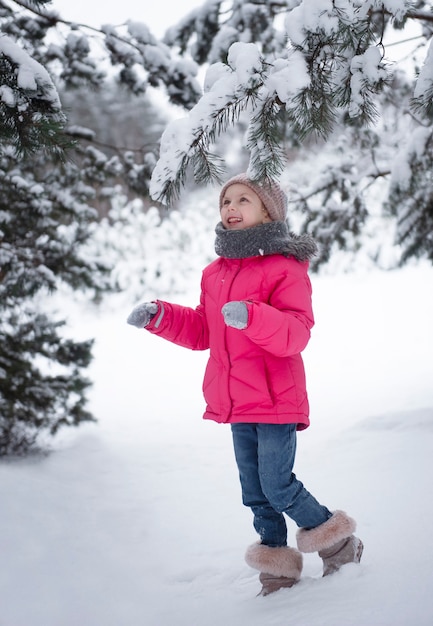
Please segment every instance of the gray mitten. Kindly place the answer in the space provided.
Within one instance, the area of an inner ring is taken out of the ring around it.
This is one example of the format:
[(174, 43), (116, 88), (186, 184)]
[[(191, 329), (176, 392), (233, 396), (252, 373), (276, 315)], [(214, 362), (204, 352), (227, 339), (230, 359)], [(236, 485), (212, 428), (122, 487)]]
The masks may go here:
[(223, 306), (221, 311), (224, 317), (226, 325), (239, 329), (245, 329), (248, 324), (248, 310), (247, 306), (245, 302), (239, 301), (232, 301), (227, 303)]
[(143, 328), (148, 325), (151, 320), (158, 311), (158, 304), (151, 302), (146, 302), (138, 305), (134, 308), (130, 314), (127, 319), (127, 323), (134, 326), (138, 328)]

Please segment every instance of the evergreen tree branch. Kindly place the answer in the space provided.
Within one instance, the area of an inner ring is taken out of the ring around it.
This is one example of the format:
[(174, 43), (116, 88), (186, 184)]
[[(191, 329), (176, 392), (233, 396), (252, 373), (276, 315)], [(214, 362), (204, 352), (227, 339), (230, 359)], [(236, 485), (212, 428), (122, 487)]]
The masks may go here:
[(206, 100), (206, 93), (202, 100), (199, 109), (209, 106), (210, 110), (207, 117), (201, 117), (198, 110), (193, 109), (190, 116), (184, 122), (189, 129), (190, 133), (180, 132), (180, 139), (176, 131), (182, 124), (182, 120), (170, 124), (162, 138), (160, 159), (152, 174), (151, 195), (154, 200), (171, 205), (178, 196), (185, 183), (189, 164), (193, 167), (197, 182), (220, 182), (223, 171), (221, 159), (209, 150), (210, 144), (231, 125), (239, 119), (239, 115), (255, 100), (254, 89), (237, 89), (235, 93), (228, 95), (224, 99), (220, 96), (214, 99), (211, 93)]
[[(84, 23), (65, 20), (56, 12), (34, 6), (24, 0), (9, 0), (45, 20), (47, 29), (65, 25), (75, 35), (76, 49), (69, 49), (73, 42), (70, 38), (61, 51), (55, 46), (48, 50), (48, 60), (62, 63), (65, 68), (61, 76), (65, 81), (77, 81), (78, 76), (82, 83), (87, 81), (99, 85), (104, 77), (90, 57), (90, 50), (83, 36), (79, 36), (80, 30), (100, 36), (112, 65), (121, 67), (118, 76), (119, 81), (135, 93), (144, 93), (147, 85), (139, 71), (135, 71), (134, 67), (148, 72), (148, 82), (153, 86), (165, 85), (171, 102), (188, 108), (192, 107), (200, 96), (200, 88), (196, 80), (196, 68), (191, 64), (176, 63), (169, 48), (158, 41), (144, 24), (137, 24), (131, 21), (121, 25), (127, 29), (127, 35), (120, 34), (116, 26), (108, 25), (98, 28)], [(80, 57), (80, 62), (76, 64), (75, 59)], [(80, 64), (84, 71), (80, 73)]]
[(433, 23), (433, 14), (425, 11), (414, 11), (408, 10), (406, 14), (406, 19), (410, 19)]
[(251, 119), (248, 129), (248, 133), (246, 146), (250, 153), (250, 158), (249, 171), (254, 179), (267, 182), (271, 182), (279, 178), (283, 170), (285, 163), (285, 156), (282, 144), (280, 143), (281, 133), (278, 122), (278, 115), (281, 109), (281, 104), (278, 98), (272, 97), (264, 100), (263, 102), (257, 101), (254, 114)]

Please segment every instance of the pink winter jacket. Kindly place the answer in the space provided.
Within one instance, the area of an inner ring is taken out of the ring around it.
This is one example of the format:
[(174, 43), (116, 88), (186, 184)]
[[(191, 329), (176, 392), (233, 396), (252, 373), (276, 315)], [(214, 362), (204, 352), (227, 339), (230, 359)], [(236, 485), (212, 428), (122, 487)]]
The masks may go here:
[[(300, 353), (307, 345), (314, 322), (311, 299), (311, 286), (307, 273), (308, 263), (278, 254), (267, 256), (256, 256), (243, 259), (219, 258), (204, 269), (202, 277), (200, 304), (194, 309), (158, 300), (158, 312), (146, 329), (174, 343), (195, 350), (211, 349), (203, 383), (203, 393), (207, 404), (204, 418), (226, 423), (250, 422), (279, 424), (296, 423), (299, 431), (309, 425), (309, 411), (303, 362)], [(223, 305), (230, 301), (246, 301), (248, 308), (248, 327), (243, 330), (227, 327), (221, 312)]]

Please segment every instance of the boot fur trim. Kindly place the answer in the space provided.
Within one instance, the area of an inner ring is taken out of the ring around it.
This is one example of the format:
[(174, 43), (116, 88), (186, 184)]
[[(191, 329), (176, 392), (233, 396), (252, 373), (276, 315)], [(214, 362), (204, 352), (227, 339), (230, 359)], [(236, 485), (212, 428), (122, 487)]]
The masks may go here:
[(308, 530), (304, 528), (297, 530), (297, 544), (300, 551), (305, 553), (309, 553), (327, 549), (331, 547), (340, 541), (352, 535), (356, 528), (356, 522), (343, 511), (337, 510), (333, 514), (327, 521), (316, 527)]
[(273, 576), (291, 578), (298, 581), (301, 575), (303, 560), (302, 554), (294, 548), (288, 546), (274, 547), (270, 547), (259, 543), (255, 543), (248, 548), (245, 555), (245, 560), (249, 566), (262, 572)]

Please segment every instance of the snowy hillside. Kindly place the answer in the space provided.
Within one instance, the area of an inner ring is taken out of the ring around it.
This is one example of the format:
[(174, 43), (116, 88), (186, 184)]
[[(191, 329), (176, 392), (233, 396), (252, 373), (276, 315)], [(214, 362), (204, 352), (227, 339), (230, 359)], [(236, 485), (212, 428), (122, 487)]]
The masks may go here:
[[(242, 504), (228, 427), (202, 422), (201, 378), (206, 355), (183, 350), (124, 323), (130, 308), (110, 306), (97, 313), (76, 311), (70, 320), (78, 336), (97, 336), (96, 357), (90, 373), (95, 381), (91, 402), (100, 423), (62, 434), (48, 455), (0, 463), (0, 534), (2, 565), (0, 572), (0, 625), (7, 626), (226, 626), (430, 626), (433, 622), (433, 559), (431, 479), (433, 467), (433, 369), (430, 350), (433, 344), (433, 268), (423, 266), (390, 273), (372, 272), (331, 277), (313, 277), (316, 326), (305, 354), (312, 409), (312, 426), (300, 435), (296, 473), (327, 507), (345, 509), (356, 518), (365, 549), (361, 566), (350, 565), (334, 576), (321, 580), (321, 564), (316, 554), (305, 556), (303, 579), (296, 587), (259, 599), (258, 575), (243, 562), (244, 549), (256, 539), (250, 513)], [(177, 300), (195, 304), (197, 293)], [(296, 529), (290, 524), (291, 541)]]

